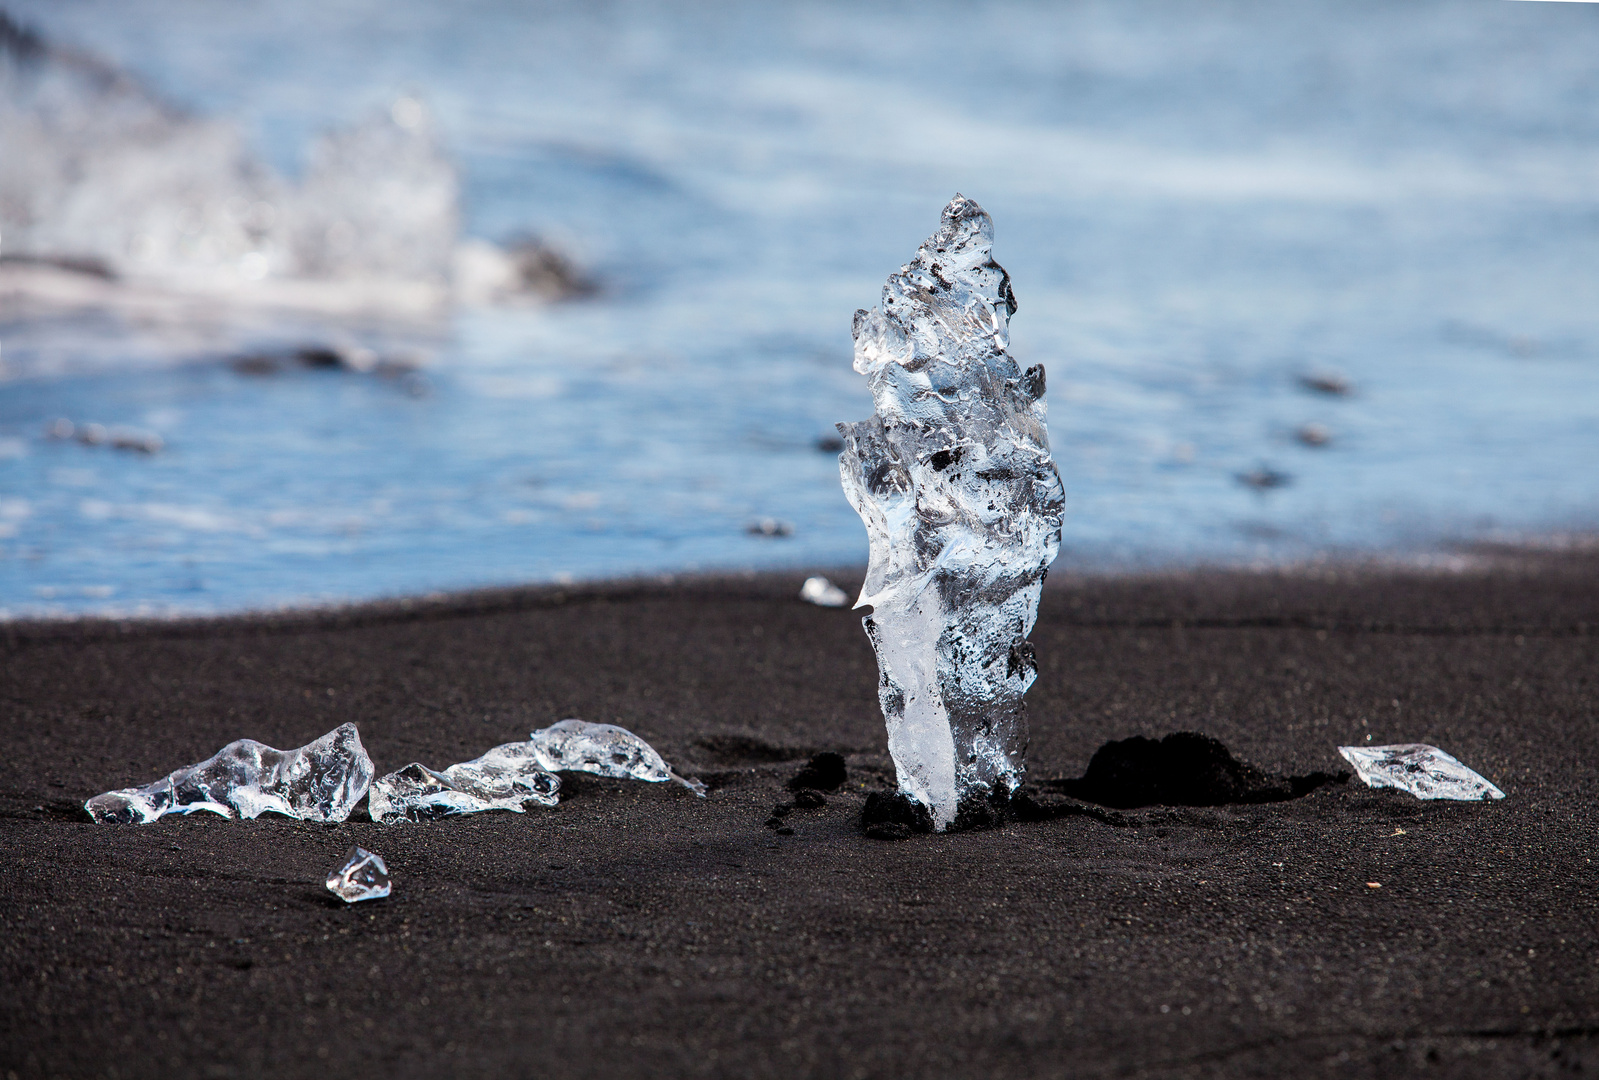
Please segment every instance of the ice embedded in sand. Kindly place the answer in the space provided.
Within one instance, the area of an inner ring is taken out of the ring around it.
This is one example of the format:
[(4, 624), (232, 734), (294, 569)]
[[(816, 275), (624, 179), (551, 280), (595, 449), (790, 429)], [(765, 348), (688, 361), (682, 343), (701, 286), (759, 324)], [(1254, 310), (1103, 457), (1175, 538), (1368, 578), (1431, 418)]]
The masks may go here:
[(1007, 273), (989, 257), (994, 232), (990, 218), (975, 202), (958, 195), (945, 207), (939, 229), (886, 284), (879, 308), (854, 315), (855, 370), (868, 376), (876, 408), (871, 419), (837, 426), (846, 443), (839, 464), (845, 494), (866, 524), (870, 547), (868, 574), (856, 606), (875, 609), (863, 621), (879, 659), (881, 702), (901, 792), (927, 809), (934, 829), (948, 829), (964, 809), (986, 816), (986, 808), (1006, 802), (1021, 780), (1028, 737), (1023, 696), (1037, 674), (1028, 634), (1035, 622), (1044, 573), (1059, 551), (1064, 490), (1050, 453), (1045, 423), (1043, 367), (1020, 368), (1008, 351), (1008, 324), (1017, 307)]
[(844, 607), (848, 602), (848, 596), (844, 591), (824, 576), (811, 576), (804, 581), (800, 593), (800, 598), (815, 605), (825, 607)]
[(631, 778), (654, 782), (676, 781), (703, 798), (706, 793), (704, 783), (678, 775), (650, 745), (638, 736), (619, 726), (568, 719), (531, 733), (529, 744), (543, 766), (553, 772), (585, 772), (613, 778)]
[(476, 759), (450, 766), (440, 773), (414, 762), (373, 782), (369, 797), (369, 812), (374, 821), (383, 822), (432, 820), (441, 817), (500, 809), (523, 813), (530, 805), (553, 806), (559, 802), (560, 779), (544, 768), (532, 742), (499, 745)]
[(1370, 787), (1392, 787), (1406, 791), (1421, 799), (1476, 801), (1505, 798), (1504, 793), (1488, 780), (1439, 748), (1424, 744), (1397, 744), (1371, 747), (1341, 746), (1338, 751), (1355, 769), (1360, 778)]
[(326, 887), (347, 903), (383, 898), (391, 894), (391, 882), (385, 862), (381, 857), (358, 846), (352, 848), (344, 865), (337, 869), (327, 877)]
[(104, 793), (87, 800), (84, 806), (96, 823), (141, 824), (152, 822), (166, 814), (205, 811), (228, 817), (253, 819), (265, 811), (314, 822), (343, 822), (366, 793), (375, 771), (353, 723), (346, 723), (303, 747), (283, 752), (251, 739), (234, 741), (205, 761), (178, 770), (147, 786)]

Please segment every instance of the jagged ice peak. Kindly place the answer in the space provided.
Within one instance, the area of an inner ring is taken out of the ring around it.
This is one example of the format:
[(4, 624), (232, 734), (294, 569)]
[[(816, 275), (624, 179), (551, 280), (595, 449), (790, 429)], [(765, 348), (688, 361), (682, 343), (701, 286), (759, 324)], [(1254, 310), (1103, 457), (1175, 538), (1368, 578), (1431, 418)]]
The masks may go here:
[(1064, 491), (1050, 454), (1045, 424), (1043, 367), (1020, 368), (1009, 353), (1008, 322), (1018, 308), (1008, 275), (991, 257), (993, 222), (977, 203), (958, 194), (944, 209), (939, 228), (885, 285), (880, 306), (854, 315), (855, 369), (868, 377), (876, 412), (864, 422), (837, 425), (846, 444), (839, 463), (844, 491), (866, 526), (870, 549), (867, 577), (856, 606), (875, 609), (863, 621), (879, 658), (880, 695), (902, 795), (925, 808), (930, 827), (941, 830), (988, 816), (1008, 800), (1024, 772), (1028, 729), (1022, 697), (1037, 675), (1030, 644), (1044, 573), (1059, 549)]

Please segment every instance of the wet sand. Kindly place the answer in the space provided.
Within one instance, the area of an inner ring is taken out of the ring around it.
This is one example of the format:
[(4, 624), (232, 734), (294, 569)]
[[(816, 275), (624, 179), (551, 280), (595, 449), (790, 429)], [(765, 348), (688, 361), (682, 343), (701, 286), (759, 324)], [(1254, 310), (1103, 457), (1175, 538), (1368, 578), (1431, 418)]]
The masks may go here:
[[(1508, 792), (1500, 804), (1431, 804), (1347, 782), (1271, 805), (1146, 809), (890, 843), (864, 837), (857, 819), (867, 792), (890, 785), (872, 655), (855, 613), (799, 603), (799, 575), (501, 592), (315, 614), (162, 624), (0, 625), (0, 1071), (19, 1076), (572, 1076), (846, 1077), (1555, 1076), (1599, 1068), (1599, 884), (1593, 864), (1599, 755), (1599, 555), (1504, 555), (1492, 568), (1465, 573), (1192, 574), (1051, 581), (1034, 636), (1041, 675), (1031, 694), (1034, 777), (1076, 777), (1106, 740), (1197, 729), (1272, 772), (1340, 769), (1338, 743), (1424, 741), (1443, 746)], [(568, 715), (626, 724), (713, 788), (705, 801), (676, 786), (578, 779), (558, 809), (401, 826), (169, 818), (147, 827), (94, 827), (76, 809), (87, 795), (157, 777), (245, 735), (288, 748), (354, 720), (381, 773), (416, 760), (441, 768)], [(844, 752), (851, 778), (822, 808), (792, 811), (788, 836), (764, 825), (808, 755)], [(391, 899), (345, 907), (321, 883), (353, 843), (383, 854), (395, 878)]]

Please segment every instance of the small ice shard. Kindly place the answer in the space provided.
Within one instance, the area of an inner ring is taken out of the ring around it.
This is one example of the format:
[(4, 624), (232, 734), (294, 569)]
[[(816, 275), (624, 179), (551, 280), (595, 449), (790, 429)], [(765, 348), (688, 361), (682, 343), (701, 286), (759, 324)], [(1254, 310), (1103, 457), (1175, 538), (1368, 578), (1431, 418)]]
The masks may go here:
[(1392, 787), (1407, 791), (1420, 799), (1442, 799), (1464, 801), (1475, 801), (1505, 798), (1504, 793), (1492, 783), (1439, 748), (1424, 744), (1398, 744), (1383, 746), (1341, 746), (1338, 751), (1355, 769), (1360, 778), (1370, 787)]
[(977, 204), (957, 194), (944, 210), (939, 229), (885, 285), (881, 307), (854, 315), (855, 370), (868, 376), (876, 410), (867, 421), (837, 425), (846, 445), (839, 461), (844, 492), (865, 523), (870, 543), (868, 574), (856, 606), (875, 608), (863, 621), (879, 660), (881, 701), (902, 795), (926, 808), (933, 828), (944, 831), (965, 809), (984, 819), (994, 805), (1008, 802), (1024, 771), (1028, 734), (1023, 695), (1037, 676), (1032, 646), (1025, 640), (1035, 622), (1044, 576), (1060, 545), (1064, 492), (1047, 443), (1042, 365), (1022, 370), (1008, 352), (1008, 323), (1017, 305), (1007, 273), (991, 259), (992, 222)]
[(829, 607), (844, 607), (848, 602), (848, 596), (843, 590), (822, 576), (813, 576), (805, 580), (799, 593), (802, 599), (818, 606)]
[(553, 772), (567, 771), (591, 773), (606, 777), (639, 779), (651, 782), (677, 781), (701, 797), (707, 795), (704, 783), (677, 775), (649, 744), (636, 735), (619, 726), (568, 719), (531, 733), (531, 745), (543, 767)]
[(325, 886), (347, 903), (383, 898), (391, 894), (391, 882), (385, 862), (381, 857), (356, 845), (351, 851), (344, 865), (329, 875)]
[(542, 766), (533, 743), (525, 742), (499, 745), (475, 760), (452, 765), (439, 773), (416, 762), (372, 782), (368, 809), (373, 820), (383, 823), (430, 820), (446, 816), (500, 809), (523, 813), (529, 804), (552, 806), (558, 804), (560, 779)]
[(180, 769), (145, 787), (108, 792), (87, 800), (84, 806), (96, 823), (141, 824), (155, 821), (165, 814), (203, 811), (250, 820), (267, 811), (307, 821), (330, 823), (343, 822), (366, 793), (375, 771), (353, 723), (346, 723), (304, 747), (282, 752), (249, 738), (232, 742), (206, 761)]

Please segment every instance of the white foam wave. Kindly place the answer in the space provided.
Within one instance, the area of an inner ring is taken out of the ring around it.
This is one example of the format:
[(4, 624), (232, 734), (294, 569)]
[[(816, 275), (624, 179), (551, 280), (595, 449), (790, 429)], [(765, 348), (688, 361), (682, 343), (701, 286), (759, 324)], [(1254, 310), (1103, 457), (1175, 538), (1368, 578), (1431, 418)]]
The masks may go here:
[(368, 311), (422, 314), (449, 303), (452, 265), (460, 229), (458, 173), (438, 145), (426, 107), (414, 97), (401, 97), (388, 109), (315, 141), (303, 180), (294, 184), (254, 158), (235, 124), (189, 115), (164, 103), (125, 73), (84, 54), (52, 45), (0, 18), (0, 252), (0, 302), (10, 309), (29, 302), (60, 307), (106, 306), (185, 318), (184, 297), (198, 296), (332, 313)]

